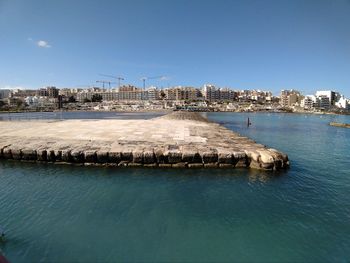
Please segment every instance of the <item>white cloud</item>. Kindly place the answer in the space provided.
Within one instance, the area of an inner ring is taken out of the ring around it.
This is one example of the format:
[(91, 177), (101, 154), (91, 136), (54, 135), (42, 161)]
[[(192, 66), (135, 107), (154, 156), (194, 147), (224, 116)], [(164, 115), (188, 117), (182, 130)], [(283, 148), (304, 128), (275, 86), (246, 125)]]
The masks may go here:
[(50, 48), (51, 46), (48, 42), (43, 40), (39, 40), (37, 43), (37, 46), (43, 48)]

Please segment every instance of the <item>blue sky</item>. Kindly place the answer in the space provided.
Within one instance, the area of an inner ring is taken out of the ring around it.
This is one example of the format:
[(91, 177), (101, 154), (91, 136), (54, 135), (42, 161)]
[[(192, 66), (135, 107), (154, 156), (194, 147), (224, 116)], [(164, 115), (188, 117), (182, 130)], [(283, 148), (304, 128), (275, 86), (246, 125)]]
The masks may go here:
[(70, 87), (94, 84), (96, 80), (106, 79), (98, 74), (121, 75), (125, 77), (125, 82), (141, 86), (140, 77), (166, 75), (169, 79), (148, 81), (150, 85), (166, 86), (181, 85), (201, 86), (205, 83), (212, 83), (221, 86), (227, 86), (237, 89), (256, 89), (271, 90), (277, 95), (281, 89), (298, 89), (308, 94), (320, 89), (334, 89), (350, 97), (350, 0), (218, 0), (214, 1), (180, 0), (130, 0), (126, 1), (106, 0), (92, 1), (84, 0), (0, 0), (0, 88), (11, 87), (37, 88), (47, 85), (55, 85), (59, 87)]

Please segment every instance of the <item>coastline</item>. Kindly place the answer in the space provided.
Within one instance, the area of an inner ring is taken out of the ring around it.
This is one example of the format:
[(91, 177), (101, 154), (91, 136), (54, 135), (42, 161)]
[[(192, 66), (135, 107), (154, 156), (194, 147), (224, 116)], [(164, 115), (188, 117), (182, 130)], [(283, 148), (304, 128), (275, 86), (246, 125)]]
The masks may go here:
[[(91, 109), (93, 110), (85, 109), (83, 110), (52, 110), (42, 111), (30, 110), (8, 111), (0, 111), (0, 114), (5, 114), (28, 113), (48, 113), (71, 112), (104, 112), (127, 113), (162, 113), (167, 114), (176, 111), (180, 111), (175, 109), (161, 109), (157, 110), (153, 109), (148, 110), (146, 109), (130, 111), (132, 110), (99, 110)], [(240, 111), (236, 111), (224, 110), (226, 111), (218, 110), (197, 111), (191, 110), (186, 110), (186, 112), (194, 112), (203, 113), (207, 112), (230, 113), (270, 113), (293, 114), (299, 114), (322, 115), (350, 115), (350, 112), (319, 112), (305, 111), (271, 110), (258, 110)]]

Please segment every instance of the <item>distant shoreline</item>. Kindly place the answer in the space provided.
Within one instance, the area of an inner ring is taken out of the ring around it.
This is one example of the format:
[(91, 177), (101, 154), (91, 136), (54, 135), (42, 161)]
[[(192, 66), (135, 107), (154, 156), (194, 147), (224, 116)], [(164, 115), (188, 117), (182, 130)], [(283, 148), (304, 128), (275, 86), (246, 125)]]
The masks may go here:
[[(132, 111), (128, 110), (124, 111), (116, 110), (61, 110), (57, 110), (37, 111), (33, 110), (17, 111), (0, 111), (0, 114), (5, 114), (26, 113), (48, 113), (71, 112), (104, 112), (127, 113), (161, 113), (159, 112), (168, 113), (174, 111), (181, 111), (179, 110), (168, 109), (154, 110), (148, 110), (142, 109), (144, 110), (138, 110)], [(319, 112), (299, 111), (295, 111), (267, 110), (245, 111), (222, 111), (218, 110), (210, 111), (211, 110), (205, 111), (193, 111), (189, 110), (189, 112), (201, 112), (230, 113), (281, 113), (286, 114), (284, 113), (293, 114), (301, 114), (324, 115), (350, 115), (350, 112)]]

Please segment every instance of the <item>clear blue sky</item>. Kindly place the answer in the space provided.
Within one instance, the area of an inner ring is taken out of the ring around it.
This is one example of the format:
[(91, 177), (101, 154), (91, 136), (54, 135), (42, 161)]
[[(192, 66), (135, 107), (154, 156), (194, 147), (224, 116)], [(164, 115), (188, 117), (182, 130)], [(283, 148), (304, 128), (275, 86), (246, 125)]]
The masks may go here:
[(225, 1), (169, 0), (130, 0), (126, 1), (106, 0), (93, 1), (83, 0), (0, 0), (0, 88), (17, 86), (35, 88), (47, 85), (65, 86), (69, 87), (92, 84), (99, 79), (104, 79), (98, 73), (122, 75), (126, 78), (126, 82), (141, 86), (140, 76), (169, 75), (169, 80), (148, 82), (157, 86), (180, 85), (201, 86), (208, 83), (240, 89), (261, 89), (270, 90), (277, 94), (282, 89), (298, 89), (306, 93), (313, 93), (318, 89), (334, 89), (350, 97), (350, 0), (229, 0)]

